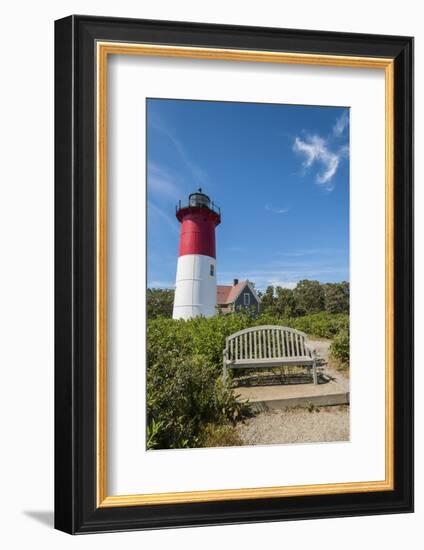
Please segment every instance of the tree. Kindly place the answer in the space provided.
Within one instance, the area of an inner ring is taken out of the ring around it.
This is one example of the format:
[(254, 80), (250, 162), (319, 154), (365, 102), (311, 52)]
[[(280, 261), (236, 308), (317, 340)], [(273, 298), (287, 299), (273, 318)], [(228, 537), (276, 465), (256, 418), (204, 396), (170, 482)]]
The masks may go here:
[(325, 310), (330, 313), (349, 313), (349, 308), (350, 290), (348, 282), (342, 282), (340, 283), (328, 283), (324, 285), (325, 301)]
[(268, 286), (265, 292), (261, 297), (261, 311), (264, 312), (273, 312), (275, 300), (274, 295), (274, 287), (272, 286)]
[(294, 290), (294, 294), (299, 310), (299, 314), (308, 314), (317, 313), (324, 310), (325, 304), (325, 299), (324, 286), (319, 281), (313, 280), (303, 280), (298, 282), (298, 283)]
[(283, 317), (296, 317), (299, 313), (299, 309), (297, 305), (296, 298), (292, 289), (285, 288), (277, 286), (275, 290), (275, 294), (276, 294), (274, 310), (276, 315)]
[(160, 317), (168, 318), (172, 317), (174, 297), (174, 290), (170, 289), (166, 289), (148, 288), (146, 296), (147, 308), (147, 315), (148, 319), (152, 319)]

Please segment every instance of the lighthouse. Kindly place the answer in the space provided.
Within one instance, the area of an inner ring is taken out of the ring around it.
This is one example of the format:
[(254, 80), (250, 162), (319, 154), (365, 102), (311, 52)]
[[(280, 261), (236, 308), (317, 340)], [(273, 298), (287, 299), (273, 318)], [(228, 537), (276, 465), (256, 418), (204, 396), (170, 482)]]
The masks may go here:
[(179, 247), (179, 255), (177, 265), (176, 283), (173, 312), (173, 319), (187, 319), (199, 316), (211, 317), (215, 314), (216, 300), (216, 261), (215, 228), (221, 221), (220, 209), (214, 205), (210, 198), (200, 190), (189, 195), (188, 204), (184, 206), (180, 202), (176, 209), (176, 216), (181, 224)]

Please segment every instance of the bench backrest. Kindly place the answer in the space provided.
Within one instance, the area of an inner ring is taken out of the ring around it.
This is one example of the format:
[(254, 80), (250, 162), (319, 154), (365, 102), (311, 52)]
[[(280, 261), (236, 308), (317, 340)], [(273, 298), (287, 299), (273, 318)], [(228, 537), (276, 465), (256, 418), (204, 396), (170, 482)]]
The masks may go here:
[(267, 325), (265, 326), (259, 326), (242, 330), (226, 338), (226, 346), (225, 353), (227, 361), (240, 361), (252, 359), (258, 360), (265, 359), (274, 359), (296, 357), (312, 357), (312, 351), (306, 343), (306, 334), (295, 329), (274, 325)]

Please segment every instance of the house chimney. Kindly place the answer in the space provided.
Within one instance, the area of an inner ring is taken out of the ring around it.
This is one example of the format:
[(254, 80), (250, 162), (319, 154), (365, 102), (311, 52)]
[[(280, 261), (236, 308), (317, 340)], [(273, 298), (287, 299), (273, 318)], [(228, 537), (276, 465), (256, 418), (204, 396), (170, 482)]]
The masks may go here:
[(233, 286), (236, 286), (239, 282), (240, 281), (236, 278), (234, 279), (233, 280)]

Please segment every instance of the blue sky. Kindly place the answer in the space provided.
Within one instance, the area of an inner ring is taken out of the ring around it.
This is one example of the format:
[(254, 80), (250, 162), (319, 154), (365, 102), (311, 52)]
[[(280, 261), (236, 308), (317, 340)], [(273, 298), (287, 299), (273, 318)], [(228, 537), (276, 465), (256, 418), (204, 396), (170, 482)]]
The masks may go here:
[(217, 228), (217, 279), (219, 284), (229, 284), (235, 278), (252, 280), (260, 290), (271, 284), (293, 288), (300, 279), (314, 279), (323, 282), (335, 282), (349, 279), (349, 108), (331, 107), (153, 99), (148, 99), (147, 111), (148, 286), (170, 288), (174, 286), (178, 251), (179, 224), (175, 216), (175, 206), (180, 198), (185, 203), (189, 194), (200, 187), (221, 207), (222, 222)]

